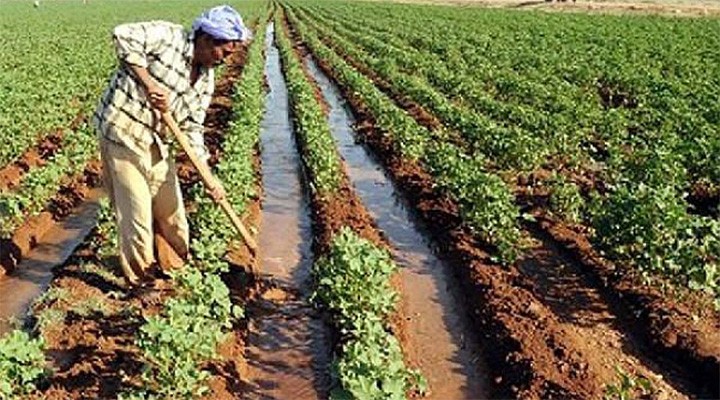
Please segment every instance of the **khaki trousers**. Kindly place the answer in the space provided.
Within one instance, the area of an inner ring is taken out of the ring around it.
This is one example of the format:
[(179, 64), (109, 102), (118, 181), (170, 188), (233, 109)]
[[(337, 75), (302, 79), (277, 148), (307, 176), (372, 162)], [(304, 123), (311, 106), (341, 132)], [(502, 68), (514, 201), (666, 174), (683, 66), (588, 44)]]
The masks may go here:
[(188, 255), (189, 237), (189, 230), (181, 193), (172, 157), (162, 158), (155, 142), (147, 155), (139, 156), (126, 147), (106, 139), (101, 139), (100, 148), (103, 165), (103, 178), (115, 215), (118, 228), (120, 261), (123, 272), (130, 283), (136, 283), (146, 275), (155, 260), (154, 243), (154, 225), (160, 235), (178, 256), (184, 258)]

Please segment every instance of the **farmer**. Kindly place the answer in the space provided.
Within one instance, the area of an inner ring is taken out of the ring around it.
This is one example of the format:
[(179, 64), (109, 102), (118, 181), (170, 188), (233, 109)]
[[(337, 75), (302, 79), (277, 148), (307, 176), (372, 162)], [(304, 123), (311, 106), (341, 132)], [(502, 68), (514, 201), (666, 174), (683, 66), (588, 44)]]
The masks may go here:
[[(173, 158), (168, 148), (171, 135), (162, 122), (160, 113), (169, 111), (187, 136), (198, 157), (205, 163), (209, 157), (203, 138), (203, 123), (214, 89), (214, 67), (220, 65), (239, 43), (248, 39), (250, 35), (238, 13), (229, 6), (218, 6), (207, 11), (195, 20), (189, 33), (179, 25), (161, 21), (118, 25), (112, 33), (120, 64), (94, 113), (93, 121), (98, 133), (104, 181), (113, 209), (118, 227), (121, 267), (128, 282), (132, 285), (151, 280), (156, 270), (153, 239), (155, 234), (173, 250), (171, 265), (162, 265), (163, 269), (176, 266), (186, 259), (189, 249), (188, 225)], [(207, 192), (216, 201), (225, 198), (225, 193), (218, 181)]]

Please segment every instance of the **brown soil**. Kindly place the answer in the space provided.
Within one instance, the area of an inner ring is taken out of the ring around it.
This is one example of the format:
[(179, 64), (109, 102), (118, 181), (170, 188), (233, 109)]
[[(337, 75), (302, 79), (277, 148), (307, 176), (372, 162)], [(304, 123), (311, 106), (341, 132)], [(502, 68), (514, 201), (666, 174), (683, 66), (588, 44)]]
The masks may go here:
[(475, 6), (520, 9), (529, 9), (558, 12), (572, 12), (610, 14), (654, 14), (684, 17), (715, 16), (720, 15), (720, 7), (711, 0), (667, 0), (627, 1), (601, 0), (559, 1), (529, 0), (394, 0), (402, 3), (425, 4), (436, 4), (460, 6)]
[[(534, 217), (538, 220), (537, 229), (557, 246), (580, 268), (576, 273), (585, 276), (592, 291), (599, 290), (607, 303), (613, 304), (616, 316), (633, 315), (632, 319), (625, 319), (624, 328), (635, 336), (635, 347), (645, 348), (645, 352), (652, 351), (660, 360), (672, 360), (676, 367), (684, 369), (684, 381), (693, 383), (688, 390), (700, 396), (720, 397), (720, 381), (704, 379), (708, 376), (720, 376), (720, 315), (715, 311), (709, 296), (683, 289), (658, 277), (660, 283), (649, 285), (631, 271), (604, 258), (593, 248), (589, 238), (589, 229), (582, 225), (565, 223), (548, 212), (548, 190), (529, 190), (525, 187), (517, 189), (519, 203), (527, 205)], [(686, 376), (690, 371), (704, 371), (699, 375)], [(531, 179), (524, 184), (531, 185), (536, 183)]]
[[(532, 287), (516, 270), (503, 268), (493, 264), (471, 234), (462, 228), (456, 204), (433, 190), (434, 185), (429, 175), (418, 166), (403, 159), (394, 151), (392, 143), (375, 128), (372, 116), (359, 98), (340, 84), (340, 88), (353, 107), (358, 122), (357, 131), (382, 158), (384, 163), (425, 222), (434, 227), (434, 236), (441, 245), (441, 250), (457, 268), (457, 273), (461, 276), (480, 330), (493, 340), (490, 365), (498, 365), (496, 378), (496, 395), (501, 397), (516, 396), (527, 398), (589, 398), (603, 386), (576, 348), (579, 338), (572, 338), (560, 329), (556, 317), (532, 295)], [(334, 77), (333, 71), (321, 60), (315, 59), (327, 75)]]
[(673, 360), (687, 371), (693, 371), (694, 384), (698, 387), (694, 390), (699, 396), (716, 398), (720, 396), (720, 381), (706, 378), (720, 376), (720, 316), (714, 310), (708, 299), (686, 294), (685, 301), (679, 302), (673, 293), (663, 293), (658, 288), (641, 283), (639, 278), (601, 257), (592, 247), (586, 235), (563, 224), (540, 210), (535, 210), (534, 214), (539, 222), (539, 227), (555, 241), (565, 247), (575, 262), (582, 266), (597, 279), (607, 297), (629, 310), (628, 315), (634, 316), (634, 331), (647, 342), (655, 353)]
[(639, 103), (636, 97), (627, 91), (606, 82), (600, 81), (596, 83), (598, 94), (601, 100), (601, 103), (605, 109), (611, 109), (622, 108), (633, 109), (637, 108)]
[(92, 188), (100, 186), (100, 164), (99, 160), (93, 160), (87, 165), (82, 173), (70, 179), (61, 186), (57, 194), (53, 196), (44, 211), (25, 220), (23, 224), (16, 229), (11, 238), (0, 241), (0, 276), (12, 272), (17, 265), (30, 250), (35, 247), (41, 238), (54, 224), (65, 216), (82, 201)]
[[(584, 353), (588, 364), (594, 369), (598, 377), (595, 389), (596, 395), (601, 394), (602, 384), (617, 381), (614, 366), (620, 366), (634, 374), (649, 377), (655, 386), (657, 396), (683, 397), (682, 392), (703, 395), (711, 394), (718, 389), (706, 389), (707, 382), (694, 381), (688, 373), (697, 365), (680, 363), (670, 365), (665, 361), (672, 353), (661, 351), (659, 355), (652, 352), (658, 348), (649, 349), (642, 340), (638, 341), (634, 336), (626, 338), (625, 332), (634, 332), (636, 321), (631, 318), (623, 318), (626, 310), (599, 290), (596, 283), (584, 277), (576, 262), (569, 260), (564, 254), (564, 249), (546, 240), (539, 240), (541, 245), (527, 249), (525, 256), (526, 261), (520, 264), (522, 272), (533, 282), (533, 293), (558, 319), (560, 329), (568, 333), (569, 337), (574, 338), (576, 349)], [(380, 88), (423, 125), (430, 127), (415, 105), (408, 106), (409, 101), (403, 98), (389, 85), (367, 69), (339, 51), (345, 60), (371, 78)], [(572, 175), (572, 180), (577, 180), (584, 189), (599, 186), (593, 177)], [(717, 377), (717, 369), (706, 358), (699, 367)], [(584, 292), (581, 301), (572, 297), (572, 293)], [(569, 265), (571, 270), (563, 270), (561, 274), (556, 276), (558, 269)], [(535, 238), (537, 243), (539, 238), (537, 232), (530, 232), (530, 236)], [(573, 307), (559, 305), (570, 302)], [(332, 45), (329, 39), (325, 37), (326, 44)]]
[(720, 196), (720, 188), (712, 186), (702, 182), (696, 182), (691, 188), (687, 201), (693, 206), (692, 211), (704, 216), (715, 217), (719, 216)]
[[(74, 254), (68, 262), (57, 270), (55, 278), (51, 285), (51, 291), (63, 293), (59, 299), (42, 302), (33, 309), (33, 316), (39, 318), (58, 312), (62, 313), (61, 319), (48, 325), (41, 333), (46, 345), (46, 349), (54, 368), (53, 375), (47, 382), (42, 397), (50, 399), (115, 398), (120, 389), (138, 385), (142, 365), (139, 352), (134, 343), (135, 334), (142, 323), (140, 316), (155, 313), (161, 308), (162, 300), (168, 293), (162, 292), (156, 296), (145, 299), (132, 295), (122, 281), (117, 258), (101, 259), (96, 256), (99, 243), (105, 239), (95, 232)], [(80, 268), (84, 265), (92, 265), (111, 273), (115, 278), (109, 281), (106, 277)], [(82, 307), (91, 299), (102, 306), (82, 312)]]
[[(60, 148), (62, 143), (63, 133), (63, 129), (59, 129), (41, 138), (37, 144), (27, 150), (15, 161), (1, 168), (0, 169), (0, 191), (10, 190), (19, 185), (23, 177), (30, 169), (43, 166), (49, 158), (55, 154)], [(70, 123), (68, 129), (75, 130), (85, 119), (81, 112)]]

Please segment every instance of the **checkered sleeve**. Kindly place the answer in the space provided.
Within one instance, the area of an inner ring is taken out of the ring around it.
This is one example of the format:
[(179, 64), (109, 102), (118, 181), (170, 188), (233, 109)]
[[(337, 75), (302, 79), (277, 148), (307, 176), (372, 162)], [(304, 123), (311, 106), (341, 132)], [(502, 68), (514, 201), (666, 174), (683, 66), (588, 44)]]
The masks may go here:
[(119, 59), (129, 64), (136, 65), (140, 67), (147, 68), (148, 64), (147, 58), (149, 54), (154, 54), (162, 49), (163, 45), (173, 39), (173, 31), (168, 23), (156, 22), (132, 23), (117, 26), (113, 31), (113, 39), (115, 43), (116, 51)]

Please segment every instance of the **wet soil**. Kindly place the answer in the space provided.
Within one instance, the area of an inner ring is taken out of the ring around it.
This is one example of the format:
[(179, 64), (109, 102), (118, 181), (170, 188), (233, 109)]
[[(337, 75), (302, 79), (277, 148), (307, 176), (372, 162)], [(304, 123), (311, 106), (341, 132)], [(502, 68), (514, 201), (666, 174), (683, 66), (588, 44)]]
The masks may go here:
[(436, 257), (431, 249), (425, 234), (420, 232), (411, 214), (377, 161), (373, 159), (365, 148), (355, 142), (352, 129), (354, 122), (351, 111), (345, 108), (339, 91), (309, 57), (306, 61), (308, 70), (319, 85), (329, 107), (329, 123), (341, 154), (345, 161), (351, 183), (374, 219), (387, 238), (394, 258), (402, 269), (400, 275), (402, 290), (406, 351), (413, 364), (419, 367), (429, 386), (428, 398), (445, 399), (476, 398), (486, 398), (488, 394), (487, 368), (476, 346), (480, 342), (471, 328), (461, 296), (446, 266)]
[(295, 150), (289, 109), (287, 88), (281, 72), (278, 49), (273, 44), (273, 24), (266, 30), (266, 78), (270, 89), (266, 101), (266, 111), (261, 127), (262, 184), (263, 188), (262, 213), (259, 237), (259, 269), (262, 273), (256, 298), (247, 305), (249, 316), (246, 357), (248, 370), (244, 380), (244, 398), (320, 398), (325, 396), (328, 359), (324, 325), (308, 300), (310, 292), (310, 269), (313, 262), (311, 217), (298, 154)]
[(102, 194), (101, 189), (93, 189), (88, 194), (83, 202), (73, 210), (69, 217), (52, 225), (40, 240), (40, 245), (30, 251), (18, 267), (15, 273), (0, 279), (0, 311), (0, 335), (12, 329), (11, 319), (21, 320), (27, 311), (33, 299), (45, 291), (53, 275), (52, 271), (53, 267), (64, 263), (75, 249), (84, 239), (95, 225), (96, 221), (95, 216), (99, 206), (99, 199)]
[(83, 172), (76, 176), (68, 179), (61, 185), (59, 191), (50, 200), (46, 209), (35, 216), (29, 217), (18, 227), (10, 238), (0, 240), (0, 276), (12, 273), (16, 267), (26, 256), (30, 251), (40, 243), (44, 235), (60, 221), (72, 212), (73, 208), (79, 205), (93, 189), (100, 186), (100, 164), (98, 160), (92, 160), (85, 168)]

